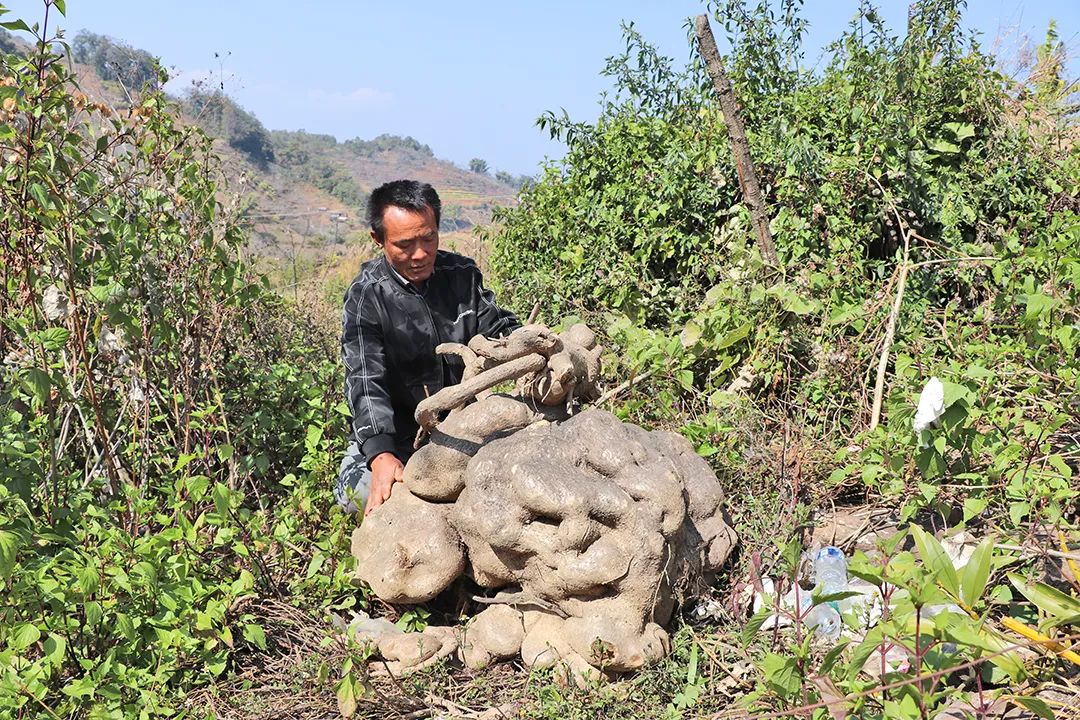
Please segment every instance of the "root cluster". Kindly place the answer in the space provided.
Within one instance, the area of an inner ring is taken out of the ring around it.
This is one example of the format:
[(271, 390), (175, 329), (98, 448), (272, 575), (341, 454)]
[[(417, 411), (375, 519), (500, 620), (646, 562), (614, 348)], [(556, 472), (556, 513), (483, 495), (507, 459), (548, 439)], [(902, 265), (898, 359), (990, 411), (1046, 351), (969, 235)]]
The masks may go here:
[[(358, 560), (358, 575), (383, 600), (394, 603), (427, 602), (464, 574), (489, 593), (477, 599), (488, 605), (461, 630), (454, 645), (461, 660), (475, 669), (519, 654), (528, 667), (559, 665), (577, 676), (633, 671), (669, 652), (666, 625), (679, 598), (723, 565), (737, 540), (724, 515), (722, 490), (710, 467), (680, 435), (648, 431), (596, 409), (567, 417), (568, 398), (595, 397), (600, 354), (589, 329), (579, 325), (557, 336), (540, 326), (526, 326), (498, 344), (475, 340), (468, 345), (475, 359), (455, 347), (475, 369), (462, 384), (438, 393), (417, 410), (418, 421), (433, 432), (429, 443), (420, 448), (406, 466), (404, 484), (353, 533), (353, 552)], [(493, 376), (511, 380), (495, 371), (530, 359), (513, 395), (491, 394), (466, 406), (461, 387), (475, 394)], [(397, 661), (409, 656), (400, 643), (434, 643), (420, 634), (411, 639), (396, 638), (388, 649)], [(360, 631), (381, 647), (380, 638)]]

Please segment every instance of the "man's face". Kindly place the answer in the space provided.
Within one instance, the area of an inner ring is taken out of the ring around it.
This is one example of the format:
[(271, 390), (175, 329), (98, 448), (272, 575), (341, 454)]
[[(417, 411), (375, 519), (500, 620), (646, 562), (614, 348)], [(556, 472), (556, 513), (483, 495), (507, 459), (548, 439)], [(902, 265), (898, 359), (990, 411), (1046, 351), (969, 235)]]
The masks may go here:
[(372, 233), (373, 240), (380, 244), (387, 260), (400, 275), (410, 282), (416, 284), (426, 281), (432, 274), (439, 243), (439, 236), (434, 211), (428, 206), (422, 213), (390, 205), (383, 213), (384, 237), (382, 242)]

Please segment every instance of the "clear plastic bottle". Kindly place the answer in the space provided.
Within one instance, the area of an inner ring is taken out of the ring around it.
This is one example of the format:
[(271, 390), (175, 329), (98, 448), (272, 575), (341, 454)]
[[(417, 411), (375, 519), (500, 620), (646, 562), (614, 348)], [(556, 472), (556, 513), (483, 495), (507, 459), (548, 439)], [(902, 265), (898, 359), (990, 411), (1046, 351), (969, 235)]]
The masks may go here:
[(834, 546), (827, 546), (816, 552), (813, 557), (814, 578), (817, 592), (823, 595), (833, 594), (845, 591), (848, 583), (847, 566), (847, 561), (843, 551)]
[[(847, 588), (848, 582), (846, 557), (838, 547), (826, 546), (813, 555), (813, 569), (815, 584), (814, 592), (820, 596), (844, 592)], [(842, 627), (838, 601), (829, 601), (810, 608), (812, 600), (808, 595), (802, 600), (805, 624), (821, 635), (834, 640), (838, 638)]]
[[(832, 640), (838, 640), (842, 626), (842, 619), (837, 609), (833, 607), (833, 603), (822, 603), (809, 609), (804, 616), (803, 621), (808, 628), (815, 630), (817, 634)], [(807, 608), (812, 601), (808, 596), (803, 603)]]

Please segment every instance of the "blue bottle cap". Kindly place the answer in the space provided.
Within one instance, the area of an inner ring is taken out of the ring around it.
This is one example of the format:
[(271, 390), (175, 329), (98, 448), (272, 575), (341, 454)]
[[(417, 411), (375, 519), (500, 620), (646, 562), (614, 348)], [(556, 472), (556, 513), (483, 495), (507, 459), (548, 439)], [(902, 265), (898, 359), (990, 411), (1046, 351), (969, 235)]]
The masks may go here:
[(822, 559), (826, 558), (837, 559), (841, 559), (845, 558), (843, 551), (834, 546), (826, 546), (818, 551), (816, 559)]

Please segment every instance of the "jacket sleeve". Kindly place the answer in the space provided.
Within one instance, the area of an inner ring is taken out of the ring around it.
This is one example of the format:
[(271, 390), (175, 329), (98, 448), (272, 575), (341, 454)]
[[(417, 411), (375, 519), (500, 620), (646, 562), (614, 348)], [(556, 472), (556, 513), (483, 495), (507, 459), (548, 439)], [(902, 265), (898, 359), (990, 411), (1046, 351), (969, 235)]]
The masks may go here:
[(477, 312), (478, 334), (491, 338), (503, 337), (522, 325), (513, 313), (498, 306), (495, 301), (494, 294), (484, 286), (481, 270), (474, 265), (472, 283), (473, 302)]
[(342, 356), (345, 372), (345, 396), (351, 414), (354, 435), (369, 465), (380, 452), (394, 452), (395, 423), (389, 392), (383, 333), (370, 283), (355, 281), (346, 294), (343, 311)]

